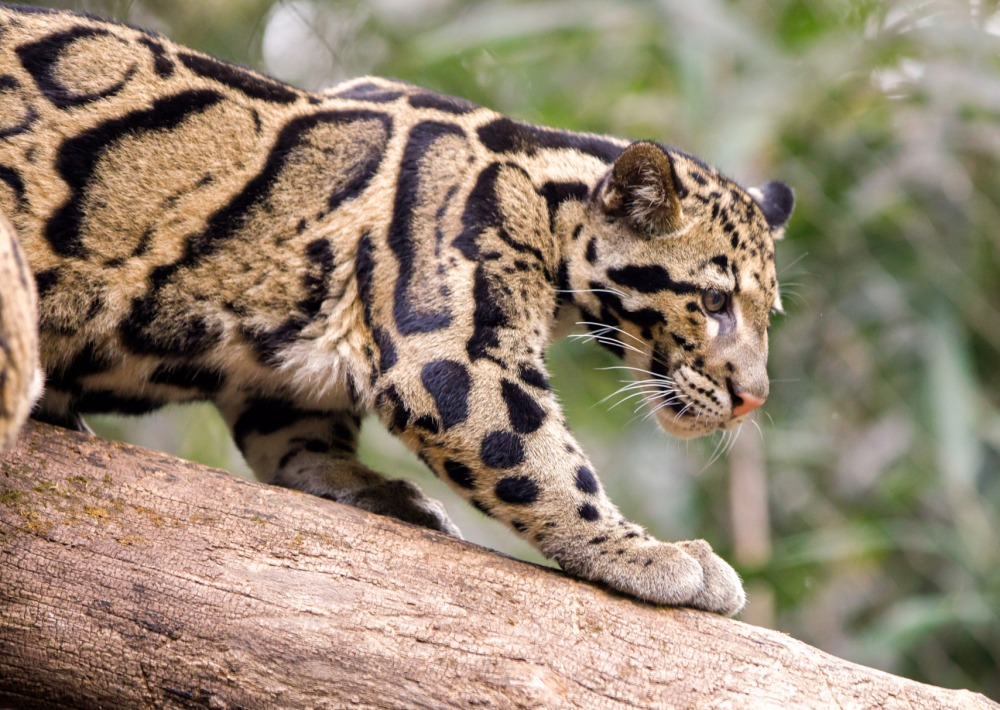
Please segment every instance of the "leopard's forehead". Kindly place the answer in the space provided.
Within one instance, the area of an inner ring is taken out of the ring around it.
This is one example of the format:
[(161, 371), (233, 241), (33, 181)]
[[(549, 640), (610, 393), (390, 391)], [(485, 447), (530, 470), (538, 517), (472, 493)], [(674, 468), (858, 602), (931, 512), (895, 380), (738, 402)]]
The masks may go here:
[(692, 256), (700, 251), (702, 256), (687, 263), (688, 276), (718, 279), (719, 287), (738, 292), (767, 310), (776, 307), (781, 310), (775, 263), (774, 237), (761, 208), (747, 189), (695, 157), (671, 150), (675, 170), (684, 189), (683, 207), (696, 232), (698, 242), (691, 251)]

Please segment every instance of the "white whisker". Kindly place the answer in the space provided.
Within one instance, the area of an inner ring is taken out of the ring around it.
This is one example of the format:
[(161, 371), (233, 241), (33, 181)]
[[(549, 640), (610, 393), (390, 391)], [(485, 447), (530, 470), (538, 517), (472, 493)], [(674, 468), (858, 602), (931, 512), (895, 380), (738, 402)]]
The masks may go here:
[(592, 326), (596, 328), (617, 332), (633, 339), (642, 345), (646, 345), (646, 342), (634, 335), (624, 330), (613, 325), (586, 321), (578, 321), (575, 325)]
[(645, 374), (655, 378), (661, 381), (667, 381), (673, 384), (673, 380), (667, 376), (640, 368), (624, 365), (617, 366), (609, 366), (600, 368), (596, 368), (600, 371), (620, 369), (628, 370)]

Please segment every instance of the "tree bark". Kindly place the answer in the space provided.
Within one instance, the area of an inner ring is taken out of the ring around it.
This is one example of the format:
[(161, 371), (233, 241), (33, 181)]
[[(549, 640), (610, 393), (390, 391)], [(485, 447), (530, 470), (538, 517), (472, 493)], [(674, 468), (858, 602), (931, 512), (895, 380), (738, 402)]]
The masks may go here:
[(0, 456), (0, 707), (429, 708), (859, 707), (1000, 708), (980, 695), (931, 687), (843, 661), (779, 633), (705, 613), (650, 606), (464, 542), (307, 495), (254, 483), (163, 454), (30, 423), (12, 450)]

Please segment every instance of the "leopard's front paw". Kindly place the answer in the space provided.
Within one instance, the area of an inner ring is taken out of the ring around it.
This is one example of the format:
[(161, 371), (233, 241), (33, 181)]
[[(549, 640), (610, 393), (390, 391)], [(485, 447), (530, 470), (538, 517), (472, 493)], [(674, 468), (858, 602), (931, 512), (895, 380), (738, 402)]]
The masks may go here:
[(745, 595), (740, 578), (732, 567), (714, 553), (708, 543), (702, 540), (668, 543), (640, 537), (625, 540), (590, 543), (582, 555), (559, 555), (555, 558), (570, 573), (605, 584), (617, 590), (650, 602), (667, 605), (691, 607), (730, 616), (739, 612), (744, 607)]
[(378, 514), (387, 516), (445, 533), (461, 539), (461, 532), (448, 516), (443, 505), (438, 501), (426, 496), (415, 483), (404, 480), (385, 480), (369, 486), (340, 494), (335, 498), (340, 502)]

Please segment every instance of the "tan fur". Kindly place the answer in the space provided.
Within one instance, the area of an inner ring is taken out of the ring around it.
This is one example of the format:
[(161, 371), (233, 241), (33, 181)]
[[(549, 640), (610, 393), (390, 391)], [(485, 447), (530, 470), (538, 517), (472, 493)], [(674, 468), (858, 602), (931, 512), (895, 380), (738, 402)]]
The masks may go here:
[[(570, 571), (648, 600), (733, 613), (744, 603), (738, 577), (702, 542), (663, 544), (625, 520), (608, 500), (548, 388), (544, 357), (557, 321), (571, 311), (635, 370), (663, 428), (686, 437), (739, 425), (739, 393), (761, 400), (767, 395), (767, 314), (778, 300), (772, 246), (791, 209), (791, 191), (773, 182), (752, 195), (691, 156), (656, 145), (520, 125), (487, 109), (398, 82), (364, 77), (313, 95), (190, 51), (156, 35), (64, 12), (29, 12), (0, 5), (0, 66), (0, 210), (10, 216), (39, 286), (40, 359), (49, 383), (36, 417), (75, 426), (80, 411), (145, 412), (167, 402), (209, 399), (221, 410), (249, 464), (261, 478), (458, 535), (441, 506), (406, 482), (387, 481), (354, 457), (360, 417), (371, 410), (473, 505), (507, 523)], [(12, 433), (32, 400), (26, 389), (35, 361), (31, 346), (30, 307), (31, 289), (4, 279), (0, 316), (18, 348), (0, 367), (7, 379), (0, 421)], [(726, 313), (709, 314), (700, 301), (709, 288), (727, 294)], [(3, 230), (0, 269), (9, 268), (18, 244)]]
[(0, 452), (13, 442), (20, 427), (27, 418), (33, 404), (41, 392), (40, 372), (38, 368), (38, 350), (36, 326), (37, 306), (33, 281), (8, 220), (0, 214)]

